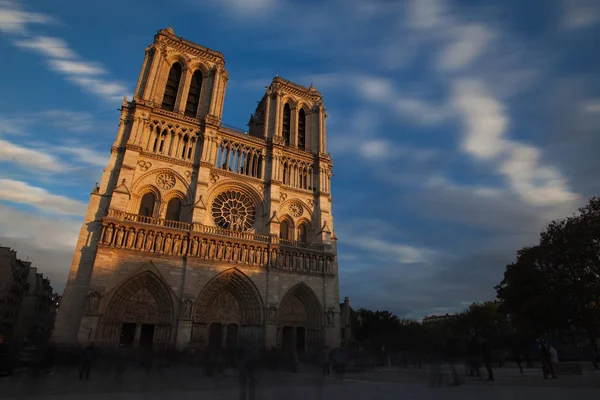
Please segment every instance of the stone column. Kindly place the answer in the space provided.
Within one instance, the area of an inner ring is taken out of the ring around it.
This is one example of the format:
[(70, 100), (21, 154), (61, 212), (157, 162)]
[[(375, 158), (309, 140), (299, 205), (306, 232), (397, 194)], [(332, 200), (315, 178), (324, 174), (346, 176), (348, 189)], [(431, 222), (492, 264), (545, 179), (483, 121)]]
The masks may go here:
[(271, 94), (268, 92), (266, 97), (265, 108), (264, 122), (263, 133), (265, 139), (269, 138), (270, 118), (271, 98)]
[(216, 65), (213, 70), (213, 77), (211, 97), (211, 102), (209, 110), (209, 114), (212, 115), (216, 115), (216, 106), (218, 95), (218, 89), (220, 80), (221, 70), (218, 65)]
[(182, 79), (180, 80), (180, 84), (178, 90), (177, 98), (174, 109), (174, 112), (182, 114), (185, 112), (186, 105), (189, 92), (189, 88), (191, 83), (192, 75), (190, 68), (185, 68), (182, 72)]

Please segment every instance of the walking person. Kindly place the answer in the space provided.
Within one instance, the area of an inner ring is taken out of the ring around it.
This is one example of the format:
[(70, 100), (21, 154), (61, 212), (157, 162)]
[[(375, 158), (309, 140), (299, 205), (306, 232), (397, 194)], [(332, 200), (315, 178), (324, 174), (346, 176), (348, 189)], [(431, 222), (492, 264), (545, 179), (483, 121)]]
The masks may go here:
[(482, 342), (481, 347), (482, 353), (482, 357), (483, 361), (488, 373), (487, 381), (494, 381), (494, 373), (492, 365), (492, 348), (490, 340), (486, 338)]
[(255, 400), (256, 396), (256, 389), (258, 377), (258, 372), (260, 357), (257, 344), (250, 342), (243, 342), (239, 349), (238, 370), (239, 375), (238, 378), (240, 400)]
[(552, 378), (556, 380), (557, 376), (555, 372), (556, 370), (556, 366), (559, 362), (558, 354), (557, 351), (554, 346), (550, 345), (549, 349), (550, 357), (550, 370), (552, 374)]
[(88, 346), (84, 348), (82, 352), (81, 363), (81, 367), (79, 376), (79, 380), (85, 379), (88, 380), (90, 375), (90, 372), (93, 360), (95, 348), (92, 341)]
[(456, 360), (457, 356), (456, 341), (451, 333), (446, 340), (445, 353), (446, 351), (446, 361), (450, 370), (452, 379), (450, 383), (452, 386), (456, 386), (460, 385), (460, 381), (455, 365)]
[(320, 356), (321, 358), (322, 372), (322, 376), (325, 378), (329, 376), (330, 374), (330, 366), (331, 362), (330, 357), (330, 350), (329, 346), (325, 346), (325, 347), (322, 351)]

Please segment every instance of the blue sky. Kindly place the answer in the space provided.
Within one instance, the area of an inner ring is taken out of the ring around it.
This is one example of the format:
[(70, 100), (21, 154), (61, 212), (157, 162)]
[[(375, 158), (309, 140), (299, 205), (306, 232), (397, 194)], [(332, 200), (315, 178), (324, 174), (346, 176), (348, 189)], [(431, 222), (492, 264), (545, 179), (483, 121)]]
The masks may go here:
[(23, 258), (28, 257), (62, 290), (89, 193), (106, 164), (116, 132), (122, 95), (131, 97), (146, 48), (157, 30), (172, 25), (177, 35), (224, 53), (229, 77), (223, 122), (242, 128), (275, 74), (307, 86), (312, 82), (322, 92), (328, 112), (328, 147), (334, 159), (333, 198), (335, 230), (339, 240), (341, 296), (350, 296), (352, 306), (388, 309), (406, 317), (419, 318), (426, 314), (457, 311), (472, 302), (494, 298), (493, 288), (518, 248), (536, 242), (540, 229), (551, 219), (568, 215), (598, 193), (600, 100), (600, 52), (594, 39), (600, 36), (600, 3), (593, 0), (470, 1), (462, 0), (226, 0), (120, 1), (86, 2), (66, 0), (21, 2), (0, 0), (0, 88), (0, 243), (14, 247)]

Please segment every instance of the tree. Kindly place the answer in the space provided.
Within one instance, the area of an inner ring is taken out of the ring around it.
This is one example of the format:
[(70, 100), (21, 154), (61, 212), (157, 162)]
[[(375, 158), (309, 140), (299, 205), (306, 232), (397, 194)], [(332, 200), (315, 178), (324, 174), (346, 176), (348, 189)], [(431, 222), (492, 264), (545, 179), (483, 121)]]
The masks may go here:
[(516, 262), (507, 266), (503, 281), (496, 288), (498, 296), (516, 328), (527, 335), (537, 335), (548, 332), (571, 332), (573, 327), (585, 330), (594, 347), (598, 335), (600, 287), (600, 198), (592, 198), (586, 206), (579, 209), (579, 213), (564, 219), (552, 221), (540, 235), (540, 245), (522, 249), (518, 252)]

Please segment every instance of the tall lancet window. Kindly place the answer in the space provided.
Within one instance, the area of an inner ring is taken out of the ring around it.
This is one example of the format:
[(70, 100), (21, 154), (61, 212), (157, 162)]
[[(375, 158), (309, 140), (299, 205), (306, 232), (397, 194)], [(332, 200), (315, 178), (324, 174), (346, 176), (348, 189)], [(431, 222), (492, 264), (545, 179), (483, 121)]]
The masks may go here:
[(185, 111), (185, 115), (191, 117), (195, 118), (197, 114), (202, 84), (202, 74), (200, 70), (194, 71), (191, 81)]
[(181, 65), (177, 62), (172, 65), (172, 66), (169, 72), (161, 107), (163, 109), (169, 111), (174, 111), (174, 108), (176, 100), (182, 72)]
[(152, 217), (156, 200), (156, 199), (153, 193), (147, 193), (143, 195), (143, 196), (140, 203), (140, 208), (138, 214), (142, 216)]
[(306, 114), (303, 108), (299, 111), (298, 118), (298, 147), (303, 150), (305, 150), (306, 144)]
[(290, 130), (291, 110), (290, 105), (286, 103), (284, 107), (283, 116), (282, 130), (282, 134), (285, 144), (288, 145), (290, 144)]

